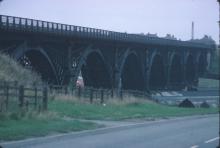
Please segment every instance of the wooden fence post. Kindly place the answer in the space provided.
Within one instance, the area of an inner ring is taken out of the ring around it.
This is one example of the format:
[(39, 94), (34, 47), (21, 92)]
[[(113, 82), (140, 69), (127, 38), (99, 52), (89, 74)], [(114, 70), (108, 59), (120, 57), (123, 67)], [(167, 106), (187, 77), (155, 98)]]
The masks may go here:
[(26, 113), (28, 111), (29, 107), (29, 101), (27, 99), (25, 102)]
[(68, 87), (66, 86), (64, 87), (65, 91), (65, 95), (69, 94), (68, 93)]
[(93, 101), (93, 89), (91, 87), (90, 92), (90, 102), (92, 105)]
[(52, 95), (53, 91), (53, 88), (52, 87), (54, 86), (50, 85), (49, 86), (49, 90)]
[(15, 92), (16, 96), (18, 96), (18, 87), (19, 89), (18, 85), (18, 81), (16, 81), (14, 82)]
[(107, 90), (105, 90), (106, 98), (107, 101), (109, 98), (109, 91)]
[(103, 104), (104, 102), (104, 91), (105, 90), (101, 89), (101, 99), (100, 103)]
[(15, 87), (19, 86), (18, 85), (18, 81), (15, 81), (14, 84)]
[(73, 85), (71, 88), (71, 93), (73, 97), (74, 88)]
[(120, 99), (123, 100), (123, 90), (121, 88), (119, 92), (120, 92)]
[(48, 94), (47, 87), (44, 87), (43, 92), (43, 111), (46, 111), (48, 106), (47, 107), (48, 103)]
[(112, 87), (111, 92), (111, 98), (115, 97), (114, 96), (114, 91)]
[(34, 89), (34, 100), (35, 98), (34, 103), (34, 107), (36, 111), (37, 108), (37, 91), (38, 91), (36, 87)]
[(5, 92), (5, 99), (6, 97), (5, 101), (5, 106), (6, 104), (5, 108), (6, 106), (6, 112), (8, 110), (8, 106), (9, 92), (9, 87), (7, 83), (5, 81), (4, 86), (5, 84), (4, 89), (5, 87), (4, 91), (5, 90), (4, 94)]
[(19, 104), (20, 108), (23, 108), (24, 102), (24, 86), (22, 85), (20, 86), (19, 87)]
[(80, 100), (81, 96), (81, 87), (78, 87), (78, 97)]

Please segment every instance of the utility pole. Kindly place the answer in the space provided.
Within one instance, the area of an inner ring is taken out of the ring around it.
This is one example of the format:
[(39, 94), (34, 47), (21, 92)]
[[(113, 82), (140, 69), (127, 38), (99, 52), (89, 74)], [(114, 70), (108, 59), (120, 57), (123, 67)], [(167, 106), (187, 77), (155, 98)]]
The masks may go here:
[(194, 40), (194, 22), (192, 22), (192, 26), (191, 35), (191, 40)]
[(219, 26), (219, 45), (220, 43), (220, 0), (217, 0), (219, 5), (219, 18), (218, 22)]
[[(220, 148), (220, 97), (219, 100), (219, 105), (218, 103), (219, 107), (218, 109), (219, 111), (219, 143), (217, 147), (218, 148)], [(219, 28), (219, 45), (220, 43), (220, 0), (217, 0), (217, 1), (219, 5), (219, 18), (218, 22)], [(218, 67), (220, 70), (220, 66), (218, 63)], [(220, 47), (218, 44), (218, 49), (219, 51), (219, 47)], [(219, 83), (220, 85), (220, 80)], [(220, 91), (220, 90), (219, 89), (219, 91)]]

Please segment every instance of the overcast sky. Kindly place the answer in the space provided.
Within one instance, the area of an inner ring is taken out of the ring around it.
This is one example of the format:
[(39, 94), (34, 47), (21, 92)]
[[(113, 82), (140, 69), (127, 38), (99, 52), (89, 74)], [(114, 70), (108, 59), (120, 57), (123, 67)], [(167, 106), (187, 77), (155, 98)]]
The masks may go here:
[(191, 24), (193, 20), (195, 24), (195, 38), (202, 38), (206, 34), (211, 36), (216, 41), (220, 40), (218, 38), (219, 31), (218, 26), (219, 10), (217, 0), (4, 0), (0, 5), (0, 14), (24, 17), (56, 22), (68, 24), (84, 26), (123, 32), (134, 33), (156, 33), (163, 38), (167, 33), (175, 35), (178, 39), (187, 40), (191, 39)]

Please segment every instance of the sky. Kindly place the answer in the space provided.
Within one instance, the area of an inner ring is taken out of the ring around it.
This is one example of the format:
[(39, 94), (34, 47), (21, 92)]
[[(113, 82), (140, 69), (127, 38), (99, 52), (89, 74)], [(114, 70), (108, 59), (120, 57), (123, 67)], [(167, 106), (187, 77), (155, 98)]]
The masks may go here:
[(219, 40), (219, 30), (218, 26), (219, 14), (219, 8), (217, 0), (4, 0), (0, 5), (0, 14), (7, 15), (30, 18), (67, 24), (103, 29), (107, 30), (131, 33), (149, 33), (156, 34), (160, 37), (166, 36), (166, 34), (170, 34), (182, 40), (187, 40), (191, 39), (191, 27), (192, 21), (194, 21), (195, 31), (195, 38), (201, 38), (205, 35), (211, 36), (218, 44)]

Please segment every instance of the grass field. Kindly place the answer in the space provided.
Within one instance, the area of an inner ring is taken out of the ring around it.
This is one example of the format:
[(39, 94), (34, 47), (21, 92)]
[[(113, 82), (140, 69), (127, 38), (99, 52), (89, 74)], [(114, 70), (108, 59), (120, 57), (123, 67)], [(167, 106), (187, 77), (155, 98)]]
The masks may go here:
[(195, 115), (210, 114), (217, 113), (217, 108), (211, 108), (207, 109), (203, 108), (181, 108), (168, 106), (157, 104), (153, 102), (144, 100), (125, 100), (122, 102), (118, 100), (114, 100), (108, 101), (105, 105), (95, 104), (82, 103), (81, 101), (74, 99), (73, 100), (67, 99), (66, 100), (61, 98), (61, 99), (50, 100), (48, 106), (48, 112), (38, 113), (34, 112), (30, 112), (23, 114), (14, 113), (12, 114), (0, 114), (0, 141), (16, 140), (21, 139), (32, 137), (42, 136), (60, 133), (98, 128), (104, 126), (89, 122), (83, 122), (78, 119), (113, 120), (138, 119), (143, 118), (153, 120), (159, 118), (165, 118), (169, 117)]
[(26, 116), (24, 117), (17, 117), (17, 115), (16, 114), (12, 115), (6, 117), (5, 115), (1, 115), (0, 122), (0, 142), (3, 141), (14, 140), (23, 139), (31, 137), (43, 136), (58, 133), (64, 133), (74, 131), (78, 131), (97, 128), (99, 125), (96, 124), (91, 122), (83, 122), (76, 120), (65, 120), (55, 115), (46, 113), (43, 115), (42, 113), (41, 115), (37, 114), (31, 117)]
[(117, 104), (107, 103), (104, 107), (103, 105), (89, 104), (85, 104), (79, 103), (72, 101), (67, 101), (55, 100), (50, 102), (49, 103), (49, 110), (50, 110), (57, 113), (62, 116), (66, 116), (74, 118), (87, 119), (109, 120), (120, 120), (134, 118), (163, 118), (177, 116), (198, 115), (204, 114), (217, 113), (217, 108), (211, 108), (207, 109), (201, 108), (181, 108), (162, 105), (154, 103), (149, 101), (145, 101)]

